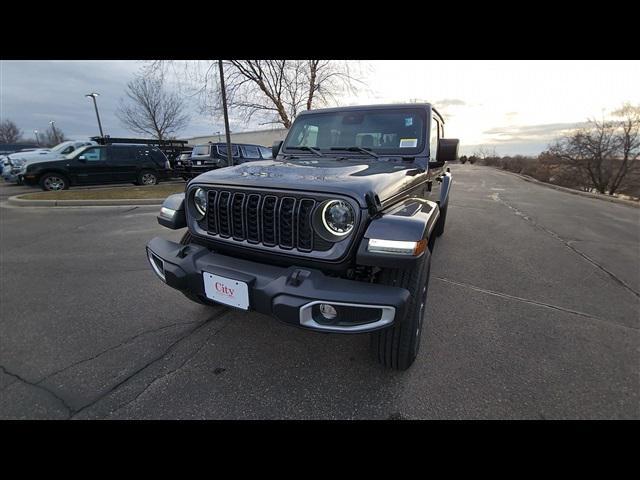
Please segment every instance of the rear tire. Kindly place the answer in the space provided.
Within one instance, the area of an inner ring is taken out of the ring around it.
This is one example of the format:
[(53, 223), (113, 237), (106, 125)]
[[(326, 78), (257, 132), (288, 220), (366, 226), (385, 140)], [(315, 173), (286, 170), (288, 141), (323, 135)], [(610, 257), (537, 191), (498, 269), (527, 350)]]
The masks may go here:
[(40, 179), (40, 185), (43, 190), (48, 191), (56, 191), (65, 190), (69, 188), (69, 181), (64, 175), (56, 173), (45, 173)]
[(430, 268), (430, 256), (428, 250), (415, 267), (409, 270), (393, 269), (384, 269), (380, 274), (379, 283), (404, 288), (410, 291), (410, 298), (406, 310), (404, 318), (395, 321), (394, 326), (370, 333), (370, 349), (373, 356), (383, 366), (397, 370), (406, 370), (413, 364), (419, 349), (427, 297)]
[[(189, 292), (182, 291), (181, 293), (190, 300), (201, 305), (212, 306), (217, 305), (213, 302), (209, 301), (209, 300), (198, 295), (193, 294)], [(187, 245), (191, 242), (192, 236), (188, 230), (183, 236), (179, 243), (182, 245)]]

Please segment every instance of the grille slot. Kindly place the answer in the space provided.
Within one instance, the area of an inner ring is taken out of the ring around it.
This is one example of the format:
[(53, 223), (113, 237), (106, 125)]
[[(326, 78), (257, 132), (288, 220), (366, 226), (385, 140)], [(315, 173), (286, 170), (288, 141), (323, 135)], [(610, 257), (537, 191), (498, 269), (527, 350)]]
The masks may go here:
[(294, 224), (296, 199), (289, 197), (285, 197), (280, 200), (279, 211), (279, 245), (284, 248), (289, 249), (294, 248), (294, 234), (295, 226)]
[(313, 199), (302, 199), (299, 203), (297, 214), (297, 222), (298, 226), (297, 237), (297, 241), (298, 249), (302, 251), (309, 252), (313, 250), (313, 241), (314, 233), (312, 229), (311, 216), (316, 203)]
[(262, 217), (263, 221), (262, 226), (262, 241), (264, 245), (271, 246), (276, 246), (276, 211), (277, 197), (273, 196), (265, 196), (262, 207)]
[(208, 191), (207, 214), (207, 232), (214, 234), (218, 233), (216, 200), (217, 200), (217, 191)]
[(220, 192), (219, 199), (217, 204), (217, 208), (219, 229), (219, 234), (223, 237), (227, 238), (231, 236), (231, 227), (230, 208), (231, 196), (230, 192), (224, 191)]
[(255, 194), (251, 194), (248, 198), (246, 209), (247, 227), (247, 240), (251, 243), (260, 243), (260, 225), (261, 225), (259, 212), (260, 202), (260, 195)]
[(245, 240), (244, 215), (244, 211), (245, 193), (234, 193), (232, 199), (231, 205), (232, 211), (232, 216), (233, 238), (237, 240)]
[(228, 239), (290, 250), (296, 249), (301, 252), (324, 251), (330, 250), (333, 244), (324, 240), (315, 234), (312, 227), (312, 215), (318, 203), (316, 199), (290, 195), (282, 196), (267, 194), (212, 189), (208, 191), (208, 207), (206, 219), (206, 227), (209, 234)]

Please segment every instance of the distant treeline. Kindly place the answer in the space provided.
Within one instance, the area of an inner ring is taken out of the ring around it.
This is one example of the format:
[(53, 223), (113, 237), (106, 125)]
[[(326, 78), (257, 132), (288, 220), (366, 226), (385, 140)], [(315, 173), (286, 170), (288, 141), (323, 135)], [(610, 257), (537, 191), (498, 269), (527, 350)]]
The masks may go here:
[[(588, 175), (585, 175), (584, 170), (565, 160), (548, 152), (544, 152), (535, 157), (517, 155), (513, 156), (489, 156), (482, 158), (475, 155), (460, 157), (460, 162), (494, 167), (516, 173), (532, 177), (540, 181), (587, 192), (598, 192)], [(640, 170), (636, 169), (630, 171), (625, 183), (620, 186), (617, 193), (640, 199)], [(620, 164), (623, 160), (611, 160), (615, 164)], [(613, 170), (617, 170), (619, 165), (613, 165)]]

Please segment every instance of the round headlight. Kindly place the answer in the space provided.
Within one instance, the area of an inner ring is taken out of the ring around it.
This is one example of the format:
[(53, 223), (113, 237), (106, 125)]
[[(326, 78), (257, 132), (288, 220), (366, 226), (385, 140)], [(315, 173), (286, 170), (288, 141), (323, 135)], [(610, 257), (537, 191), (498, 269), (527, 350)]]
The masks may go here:
[(196, 211), (199, 215), (200, 219), (205, 217), (207, 206), (207, 195), (205, 191), (201, 188), (197, 188), (193, 195), (194, 204)]
[(350, 233), (354, 226), (355, 218), (355, 214), (350, 204), (342, 200), (332, 200), (325, 205), (322, 212), (322, 220), (325, 227), (331, 234), (338, 236), (344, 236)]

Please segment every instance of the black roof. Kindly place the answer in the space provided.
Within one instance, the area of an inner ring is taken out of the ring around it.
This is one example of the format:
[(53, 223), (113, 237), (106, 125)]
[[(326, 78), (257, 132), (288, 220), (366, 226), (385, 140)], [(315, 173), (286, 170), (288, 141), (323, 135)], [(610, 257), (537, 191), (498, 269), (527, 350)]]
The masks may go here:
[(441, 115), (431, 103), (397, 103), (395, 104), (381, 104), (365, 105), (349, 106), (335, 107), (306, 110), (299, 112), (298, 116), (303, 115), (325, 112), (330, 112), (353, 111), (379, 109), (409, 108), (414, 107), (431, 108), (434, 113), (439, 117), (444, 125), (444, 120)]
[[(242, 146), (252, 146), (266, 148), (270, 148), (263, 145), (257, 144), (241, 143), (231, 142), (231, 145)], [(226, 142), (206, 142), (208, 143), (196, 144), (195, 146), (213, 145), (220, 146), (218, 145), (226, 146)]]
[(90, 139), (101, 145), (110, 144), (126, 144), (147, 145), (170, 146), (184, 146), (189, 142), (186, 140), (165, 140), (149, 139), (127, 138), (123, 138), (104, 136), (106, 137), (95, 136)]

